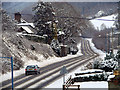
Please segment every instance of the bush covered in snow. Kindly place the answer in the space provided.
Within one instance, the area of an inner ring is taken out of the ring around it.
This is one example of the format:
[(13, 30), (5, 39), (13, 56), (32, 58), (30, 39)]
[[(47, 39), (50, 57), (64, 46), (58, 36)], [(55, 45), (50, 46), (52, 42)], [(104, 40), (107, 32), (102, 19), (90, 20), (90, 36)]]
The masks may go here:
[(111, 71), (115, 69), (116, 69), (117, 65), (118, 65), (117, 62), (118, 61), (116, 61), (112, 58), (113, 59), (104, 60), (100, 63), (99, 68), (100, 68), (106, 71)]
[(60, 48), (58, 40), (53, 39), (51, 43), (51, 46), (54, 51), (59, 55), (60, 55)]
[(74, 78), (74, 82), (78, 82), (89, 81), (107, 81), (107, 79), (108, 75), (105, 73), (101, 73), (103, 74), (96, 74), (92, 75), (78, 76)]
[(118, 54), (115, 56), (111, 51), (110, 53), (105, 55), (107, 56), (103, 59), (105, 60), (99, 60), (101, 61), (96, 60), (93, 64), (93, 68), (97, 68), (102, 69), (106, 71), (110, 71), (114, 70), (118, 67), (118, 63), (119, 57), (118, 59)]

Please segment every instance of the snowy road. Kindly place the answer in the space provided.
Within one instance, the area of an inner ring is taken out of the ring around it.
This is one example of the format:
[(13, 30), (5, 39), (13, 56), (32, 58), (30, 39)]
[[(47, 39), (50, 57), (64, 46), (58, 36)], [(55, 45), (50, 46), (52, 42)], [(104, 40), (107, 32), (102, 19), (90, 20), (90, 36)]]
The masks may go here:
[[(85, 63), (86, 63), (90, 60), (98, 56), (96, 53), (94, 53), (90, 46), (88, 41), (83, 39), (81, 42), (82, 42), (81, 49), (83, 50), (81, 50), (83, 54), (82, 56), (78, 56), (70, 59), (65, 59), (67, 60), (57, 62), (43, 67), (41, 67), (41, 74), (39, 75), (32, 75), (26, 76), (23, 74), (15, 78), (14, 79), (14, 88), (24, 88), (22, 89), (31, 88), (42, 88), (46, 86), (48, 84), (52, 82), (62, 76), (63, 75), (58, 74), (60, 73), (60, 69), (64, 66), (66, 66), (68, 71), (69, 72), (84, 64)], [(3, 82), (2, 83), (2, 88), (6, 89), (7, 88), (11, 88), (11, 80), (7, 80)]]

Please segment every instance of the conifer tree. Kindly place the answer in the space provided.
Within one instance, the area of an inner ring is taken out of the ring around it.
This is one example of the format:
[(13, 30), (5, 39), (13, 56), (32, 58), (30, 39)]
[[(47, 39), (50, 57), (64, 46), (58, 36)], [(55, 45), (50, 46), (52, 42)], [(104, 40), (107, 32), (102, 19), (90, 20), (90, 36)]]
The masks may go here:
[(56, 20), (55, 17), (55, 13), (53, 8), (50, 3), (44, 2), (38, 2), (36, 7), (33, 8), (33, 9), (35, 13), (34, 18), (34, 22), (37, 32), (38, 35), (43, 36), (47, 36), (48, 37), (47, 40), (49, 42), (51, 42), (52, 38), (53, 40), (54, 35), (53, 22), (54, 24)]

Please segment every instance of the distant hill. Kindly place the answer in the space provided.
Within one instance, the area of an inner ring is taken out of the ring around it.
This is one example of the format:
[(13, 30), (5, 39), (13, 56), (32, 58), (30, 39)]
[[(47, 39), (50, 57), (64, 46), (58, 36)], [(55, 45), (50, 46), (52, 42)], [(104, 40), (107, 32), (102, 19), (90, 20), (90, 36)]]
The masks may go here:
[(109, 14), (109, 13), (114, 12), (116, 12), (117, 8), (117, 3), (115, 2), (70, 2), (70, 3), (76, 10), (76, 11), (80, 12), (83, 16), (94, 16), (97, 12), (101, 10)]
[[(117, 11), (117, 3), (115, 2), (69, 2), (69, 4), (71, 4), (76, 11), (82, 15), (80, 16), (94, 16), (97, 12), (101, 10), (109, 14), (109, 13), (113, 12), (113, 13)], [(32, 10), (33, 6), (37, 5), (36, 4), (36, 2), (6, 2), (2, 3), (3, 10), (4, 9), (5, 9), (9, 15), (10, 14), (12, 17), (13, 19), (14, 15), (13, 13), (17, 12), (21, 12), (23, 14), (23, 18), (30, 22), (34, 20), (32, 19), (33, 17), (34, 12)]]

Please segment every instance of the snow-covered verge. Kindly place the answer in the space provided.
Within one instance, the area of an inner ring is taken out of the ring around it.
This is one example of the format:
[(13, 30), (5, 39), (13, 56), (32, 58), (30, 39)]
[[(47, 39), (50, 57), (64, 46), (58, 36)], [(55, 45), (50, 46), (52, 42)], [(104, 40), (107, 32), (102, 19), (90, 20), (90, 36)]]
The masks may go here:
[(99, 57), (103, 59), (104, 59), (104, 58), (106, 54), (102, 51), (96, 48), (94, 44), (93, 43), (91, 38), (87, 38), (87, 39), (90, 43), (90, 45), (93, 51), (99, 54), (100, 56)]
[[(93, 81), (89, 82), (81, 82), (73, 84), (75, 85), (80, 85), (81, 90), (83, 87), (84, 89), (87, 88), (108, 88), (108, 82), (106, 81), (99, 81), (95, 82), (94, 80), (94, 82)], [(60, 78), (49, 85), (44, 88), (61, 88), (62, 90), (63, 86), (62, 87), (63, 83), (63, 78), (62, 77)], [(67, 80), (71, 75), (72, 77), (72, 79), (75, 75), (74, 74), (79, 72), (83, 72), (79, 69), (82, 69), (80, 67), (79, 68), (70, 73), (66, 74), (65, 76), (65, 80)], [(92, 70), (87, 70), (89, 72)], [(82, 67), (83, 67), (85, 66), (80, 66)]]
[(91, 20), (90, 20), (93, 25), (94, 25), (95, 29), (101, 30), (103, 25), (103, 28), (105, 25), (106, 28), (110, 28), (114, 25), (115, 21), (114, 21), (117, 15), (115, 14), (111, 15), (98, 18)]

